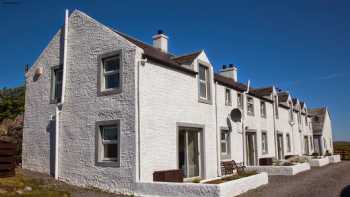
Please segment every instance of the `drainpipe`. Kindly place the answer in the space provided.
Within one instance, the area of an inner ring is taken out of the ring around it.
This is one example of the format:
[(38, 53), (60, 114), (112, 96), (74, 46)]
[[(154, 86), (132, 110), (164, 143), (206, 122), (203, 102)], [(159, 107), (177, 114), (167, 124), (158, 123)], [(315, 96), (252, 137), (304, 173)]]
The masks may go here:
[(137, 94), (136, 92), (137, 100), (137, 149), (138, 155), (137, 153), (138, 163), (138, 181), (141, 182), (141, 144), (140, 127), (140, 65), (144, 65), (143, 66), (147, 63), (147, 59), (142, 59), (138, 62), (137, 67)]
[(243, 92), (242, 107), (242, 134), (243, 156), (243, 164), (247, 163), (246, 162), (246, 149), (245, 134), (245, 130), (246, 130), (244, 125), (245, 117), (246, 117), (245, 112), (245, 107), (246, 103), (245, 101), (246, 95), (249, 91), (250, 87), (250, 80), (248, 80), (247, 89), (247, 90)]
[(60, 103), (57, 103), (56, 108), (56, 112), (55, 131), (55, 173), (54, 178), (58, 180), (59, 176), (58, 177), (59, 161), (59, 137), (60, 121), (60, 116), (64, 101), (65, 95), (66, 80), (67, 66), (67, 53), (68, 33), (68, 23), (69, 11), (67, 8), (65, 11), (64, 34), (64, 37), (63, 66), (62, 89), (61, 99)]
[(56, 109), (55, 116), (55, 160), (54, 177), (57, 181), (58, 179), (58, 158), (59, 160), (58, 154), (59, 134), (59, 120), (60, 116), (59, 118), (60, 112), (58, 104), (55, 109)]
[(278, 152), (277, 148), (278, 150), (277, 143), (277, 138), (276, 123), (276, 104), (277, 106), (277, 111), (278, 109), (278, 104), (277, 100), (278, 100), (277, 94), (275, 95), (273, 95), (273, 101), (274, 99), (273, 108), (273, 115), (274, 131), (274, 138), (275, 154), (276, 158), (278, 158)]
[(218, 120), (217, 103), (217, 82), (215, 82), (215, 119), (216, 135), (216, 147), (217, 163), (217, 176), (220, 176), (221, 175), (220, 168), (221, 170), (220, 163), (220, 155), (219, 150), (218, 146), (219, 148), (218, 135), (219, 137), (218, 128)]

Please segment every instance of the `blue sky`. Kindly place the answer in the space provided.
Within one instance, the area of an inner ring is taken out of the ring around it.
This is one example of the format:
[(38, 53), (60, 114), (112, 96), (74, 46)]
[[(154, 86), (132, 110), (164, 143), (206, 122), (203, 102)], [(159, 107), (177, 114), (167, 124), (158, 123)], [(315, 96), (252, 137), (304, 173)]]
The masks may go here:
[(349, 1), (314, 0), (266, 1), (180, 1), (114, 1), (80, 0), (60, 1), (0, 0), (0, 50), (1, 58), (0, 87), (13, 87), (23, 84), (24, 79), (23, 74), (24, 65), (33, 63), (58, 29), (63, 24), (65, 7), (71, 10), (79, 9), (101, 22), (118, 30), (150, 43), (152, 35), (159, 29), (163, 29), (170, 38), (169, 45), (171, 53), (181, 54), (204, 49), (217, 70), (224, 64), (235, 63), (239, 68), (238, 76), (240, 81), (245, 82), (250, 79), (254, 87), (267, 86), (273, 84), (283, 89), (288, 90), (295, 96), (306, 102), (309, 107), (328, 106), (333, 120), (333, 129), (336, 140), (350, 140), (349, 103), (350, 91), (348, 79), (350, 75), (350, 22)]

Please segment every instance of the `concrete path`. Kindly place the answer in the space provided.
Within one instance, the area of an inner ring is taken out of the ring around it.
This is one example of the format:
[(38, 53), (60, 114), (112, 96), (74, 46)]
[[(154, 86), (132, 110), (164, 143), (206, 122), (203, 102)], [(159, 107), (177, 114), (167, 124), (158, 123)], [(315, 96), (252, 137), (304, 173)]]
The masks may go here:
[(238, 197), (315, 197), (350, 197), (350, 161), (345, 161), (340, 163), (330, 165), (318, 168), (313, 168), (306, 172), (293, 176), (269, 176), (269, 184), (260, 188), (248, 192)]

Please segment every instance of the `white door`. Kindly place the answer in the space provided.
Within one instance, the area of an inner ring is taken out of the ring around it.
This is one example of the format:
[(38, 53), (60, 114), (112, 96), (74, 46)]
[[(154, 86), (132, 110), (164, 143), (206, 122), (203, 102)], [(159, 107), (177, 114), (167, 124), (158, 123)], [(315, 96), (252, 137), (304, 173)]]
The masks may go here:
[(185, 178), (199, 177), (200, 175), (200, 165), (201, 157), (200, 150), (201, 134), (199, 129), (185, 128), (181, 128), (179, 132), (179, 142), (178, 147), (179, 151), (179, 168), (182, 169)]

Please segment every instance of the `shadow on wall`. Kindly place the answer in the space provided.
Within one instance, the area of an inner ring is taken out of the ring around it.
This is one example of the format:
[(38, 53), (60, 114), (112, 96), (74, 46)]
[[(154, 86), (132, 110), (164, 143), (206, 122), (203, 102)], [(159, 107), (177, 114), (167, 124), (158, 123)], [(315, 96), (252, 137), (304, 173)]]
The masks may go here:
[(350, 185), (349, 185), (344, 188), (343, 189), (341, 192), (340, 197), (349, 197), (350, 195)]
[(48, 125), (47, 127), (47, 131), (49, 134), (49, 140), (50, 146), (49, 144), (50, 152), (49, 158), (50, 164), (50, 175), (53, 176), (54, 176), (54, 174), (55, 168), (54, 170), (55, 162), (55, 126), (55, 121), (54, 120), (50, 120)]

